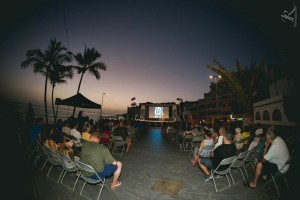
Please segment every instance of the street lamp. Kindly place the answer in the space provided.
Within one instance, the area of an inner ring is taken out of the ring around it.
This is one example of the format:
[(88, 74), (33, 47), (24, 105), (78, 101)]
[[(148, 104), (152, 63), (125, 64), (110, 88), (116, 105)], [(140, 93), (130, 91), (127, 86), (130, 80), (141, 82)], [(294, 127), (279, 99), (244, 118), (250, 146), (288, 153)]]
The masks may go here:
[(102, 99), (101, 110), (101, 114), (100, 119), (102, 119), (102, 115), (103, 107), (103, 96), (108, 94), (109, 93), (102, 92)]
[(179, 98), (175, 99), (180, 102), (179, 105), (179, 110), (180, 120), (182, 120), (182, 110), (181, 106), (182, 108), (182, 103), (183, 99), (181, 98)]
[(217, 75), (213, 76), (211, 74), (209, 78), (212, 79), (214, 79), (214, 83), (216, 84), (216, 103), (217, 115), (216, 116), (218, 121), (219, 108), (218, 101), (218, 89), (217, 82), (218, 84), (218, 79), (219, 79), (223, 78), (219, 75)]

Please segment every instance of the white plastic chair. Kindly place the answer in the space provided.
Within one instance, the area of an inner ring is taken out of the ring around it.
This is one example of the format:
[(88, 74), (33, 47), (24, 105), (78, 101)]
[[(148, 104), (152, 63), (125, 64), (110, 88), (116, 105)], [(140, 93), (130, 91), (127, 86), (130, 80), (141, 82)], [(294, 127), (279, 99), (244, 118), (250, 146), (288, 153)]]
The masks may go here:
[[(62, 176), (60, 180), (60, 183), (66, 187), (74, 191), (74, 190), (79, 178), (79, 174), (76, 173), (79, 172), (79, 171), (74, 161), (72, 161), (70, 157), (67, 155), (61, 152), (58, 152), (58, 155), (62, 162), (62, 167), (64, 171), (63, 172)], [(70, 187), (64, 183), (63, 184), (63, 180), (65, 176), (68, 173), (72, 173), (76, 175), (77, 175), (76, 181), (72, 187)]]
[(281, 172), (283, 168), (284, 169), (288, 164), (289, 166), (291, 162), (291, 158), (289, 158), (285, 163), (285, 165), (276, 173), (275, 174), (271, 174), (271, 176), (270, 180), (269, 180), (262, 186), (265, 187), (272, 182), (273, 182), (276, 188), (278, 196), (280, 195), (279, 188), (277, 182), (278, 178), (282, 177), (283, 178), (287, 188), (288, 190), (289, 186), (286, 178), (286, 175), (288, 171), (284, 172), (285, 173)]
[(56, 182), (59, 183), (61, 177), (63, 172), (63, 170), (64, 169), (60, 168), (61, 172), (58, 177), (57, 179), (52, 178), (50, 175), (50, 173), (52, 169), (54, 166), (61, 167), (62, 163), (62, 162), (55, 151), (49, 147), (45, 145), (43, 146), (46, 151), (49, 155), (49, 157), (47, 161), (51, 166), (50, 167), (47, 174), (47, 177)]
[[(230, 173), (231, 167), (235, 160), (237, 156), (231, 156), (233, 157), (226, 158), (222, 160), (216, 169), (212, 170), (211, 169), (211, 174), (210, 179), (212, 179), (215, 187), (215, 191), (217, 192), (221, 190), (225, 189), (229, 187), (231, 187), (230, 181), (228, 175)], [(228, 182), (228, 186), (221, 189), (218, 189), (217, 187), (216, 180), (216, 176), (225, 176)], [(221, 167), (229, 165), (226, 169), (220, 169)]]
[(125, 142), (121, 136), (112, 136), (113, 141), (113, 145), (112, 154), (114, 155), (118, 155), (122, 156), (124, 151), (125, 151)]
[[(232, 170), (229, 172), (233, 183), (233, 185), (238, 182), (243, 181), (241, 180), (245, 181), (245, 177), (246, 178), (244, 174), (242, 169), (245, 164), (245, 161), (250, 151), (246, 150), (248, 151), (246, 151), (239, 153), (239, 154), (234, 162), (231, 167), (232, 167)], [(239, 181), (234, 181), (233, 174), (237, 172), (240, 172), (242, 176), (242, 179)]]
[[(105, 183), (105, 178), (100, 178), (97, 173), (93, 167), (87, 164), (80, 161), (75, 160), (75, 163), (77, 167), (80, 171), (80, 178), (82, 178), (84, 182), (84, 183), (81, 189), (80, 194), (82, 196), (90, 200), (91, 200), (89, 197), (84, 195), (83, 192), (84, 188), (86, 184), (87, 183), (91, 184), (98, 185), (100, 186), (100, 190), (98, 196), (97, 195), (97, 200), (99, 199), (102, 192), (104, 186), (106, 186)], [(86, 176), (85, 177), (85, 173), (93, 174), (91, 175), (92, 177), (94, 174), (97, 178), (96, 179), (90, 178), (90, 176)]]

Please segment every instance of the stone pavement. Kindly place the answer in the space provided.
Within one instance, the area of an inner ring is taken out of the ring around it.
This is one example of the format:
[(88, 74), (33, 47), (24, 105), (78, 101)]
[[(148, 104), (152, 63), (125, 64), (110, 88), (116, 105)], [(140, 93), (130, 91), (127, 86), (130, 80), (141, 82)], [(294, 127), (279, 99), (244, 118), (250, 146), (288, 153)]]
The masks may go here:
[[(273, 185), (267, 188), (262, 188), (263, 181), (260, 180), (256, 189), (250, 189), (245, 187), (242, 182), (236, 183), (234, 186), (215, 193), (214, 185), (212, 180), (205, 182), (203, 173), (197, 168), (192, 167), (190, 160), (189, 153), (181, 150), (173, 143), (163, 137), (159, 128), (150, 128), (149, 131), (138, 139), (129, 153), (124, 153), (122, 157), (115, 155), (114, 157), (123, 163), (123, 168), (121, 177), (122, 183), (121, 187), (112, 192), (110, 189), (111, 178), (106, 180), (108, 188), (103, 189), (100, 199), (115, 200), (123, 199), (134, 200), (194, 200), (198, 199), (221, 200), (232, 200), (285, 199), (291, 199), (296, 192), (293, 190), (296, 186), (292, 183), (289, 192), (282, 187), (283, 194), (278, 198)], [(47, 166), (42, 172), (35, 167), (32, 167), (32, 161), (26, 157), (19, 163), (22, 163), (24, 173), (19, 184), (19, 188), (24, 188), (24, 193), (17, 189), (15, 195), (21, 195), (22, 199), (47, 200), (70, 200), (85, 199), (79, 195), (83, 181), (79, 180), (74, 192), (63, 186), (46, 177), (46, 173), (50, 166)], [(154, 183), (163, 179), (167, 179), (180, 182), (181, 184), (177, 194), (173, 195), (154, 189)], [(99, 191), (99, 187), (94, 185), (87, 185), (85, 189), (91, 198), (96, 199)], [(67, 184), (75, 180), (75, 176), (68, 176), (64, 177)], [(226, 180), (224, 177), (216, 180), (220, 187)], [(234, 174), (236, 179), (241, 178), (238, 174)], [(53, 168), (53, 176), (58, 168)], [(253, 171), (249, 170), (253, 177)]]

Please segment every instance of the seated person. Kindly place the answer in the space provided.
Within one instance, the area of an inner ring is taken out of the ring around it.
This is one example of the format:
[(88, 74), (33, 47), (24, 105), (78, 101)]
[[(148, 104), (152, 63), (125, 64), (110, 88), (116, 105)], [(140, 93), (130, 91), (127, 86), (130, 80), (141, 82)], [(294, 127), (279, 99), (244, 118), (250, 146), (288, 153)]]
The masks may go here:
[[(99, 145), (100, 139), (100, 135), (98, 131), (93, 131), (91, 134), (90, 141), (85, 142), (85, 143), (82, 147), (82, 148), (80, 156), (80, 161), (87, 164), (92, 166), (96, 171), (99, 177), (102, 178), (106, 178), (112, 176), (113, 176), (111, 187), (112, 190), (117, 189), (121, 184), (121, 180), (120, 182), (119, 177), (121, 173), (122, 167), (122, 163), (118, 161), (112, 156), (107, 147), (103, 146), (104, 145)], [(86, 176), (90, 176), (90, 178), (92, 178), (96, 179), (95, 175), (83, 174)]]
[(229, 127), (221, 126), (219, 130), (218, 136), (216, 136), (215, 141), (216, 141), (215, 146), (214, 148), (216, 149), (217, 147), (223, 144), (223, 138), (225, 131), (225, 129), (229, 129), (227, 128)]
[(65, 138), (63, 141), (62, 145), (60, 149), (61, 152), (69, 156), (71, 159), (72, 160), (74, 161), (75, 157), (73, 147), (74, 143), (72, 139), (68, 138)]
[(244, 144), (243, 143), (241, 131), (241, 128), (237, 127), (236, 129), (235, 127), (235, 133), (234, 137), (233, 142), (236, 146), (237, 151), (241, 151), (243, 147)]
[(79, 125), (77, 121), (75, 121), (70, 132), (70, 135), (74, 137), (73, 142), (74, 140), (74, 144), (75, 146), (80, 145), (80, 139), (82, 138), (81, 134), (78, 130), (78, 127)]
[(49, 147), (55, 151), (58, 151), (60, 149), (61, 143), (57, 143), (55, 137), (56, 139), (56, 132), (58, 131), (54, 131), (52, 130), (54, 129), (49, 127), (49, 129), (47, 128), (46, 127), (45, 131), (50, 133), (46, 133), (46, 137), (44, 143), (45, 146)]
[[(212, 169), (216, 169), (222, 160), (229, 157), (236, 156), (236, 147), (234, 143), (232, 142), (233, 136), (233, 135), (229, 128), (228, 128), (224, 126), (222, 132), (223, 130), (223, 143), (212, 151), (211, 155), (211, 159), (201, 159), (197, 162), (200, 168), (204, 173), (205, 175), (205, 181), (209, 180), (211, 179), (211, 175), (210, 170)], [(223, 168), (222, 170), (226, 169), (227, 168)]]
[(83, 125), (82, 132), (82, 139), (87, 140), (91, 139), (90, 138), (90, 134), (91, 128), (89, 122), (85, 122)]
[(214, 142), (212, 136), (212, 134), (210, 130), (207, 129), (203, 131), (206, 133), (204, 135), (205, 139), (201, 141), (200, 145), (194, 149), (194, 159), (192, 161), (192, 165), (195, 167), (199, 160), (200, 159), (210, 159), (210, 154), (211, 152), (214, 148)]
[(109, 138), (101, 138), (101, 142), (104, 143), (109, 143), (110, 141), (110, 139), (108, 139), (112, 137), (112, 134), (111, 134), (109, 126), (105, 125), (104, 125), (103, 129), (102, 134), (107, 135)]
[(285, 142), (281, 137), (277, 136), (277, 134), (274, 129), (275, 128), (269, 128), (269, 129), (266, 134), (266, 140), (261, 160), (256, 164), (255, 176), (254, 177), (252, 181), (248, 183), (245, 183), (245, 187), (246, 186), (252, 189), (256, 189), (258, 179), (262, 174), (262, 178), (266, 181), (268, 177), (270, 177), (271, 173), (274, 174), (280, 170), (282, 170), (280, 172), (284, 173), (288, 171), (289, 167), (289, 165), (284, 166), (286, 162), (290, 157), (289, 151)]
[(121, 136), (125, 142), (126, 146), (127, 146), (126, 151), (127, 153), (131, 148), (132, 140), (128, 133), (127, 128), (125, 122), (121, 121), (119, 124), (119, 126), (114, 129), (113, 134), (115, 136)]

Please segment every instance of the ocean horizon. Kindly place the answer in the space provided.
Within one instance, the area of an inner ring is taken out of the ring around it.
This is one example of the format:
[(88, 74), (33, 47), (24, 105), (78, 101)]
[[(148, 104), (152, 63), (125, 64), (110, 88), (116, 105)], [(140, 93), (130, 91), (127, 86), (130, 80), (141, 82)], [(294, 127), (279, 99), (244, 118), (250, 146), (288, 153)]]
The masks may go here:
[[(93, 109), (81, 108), (77, 107), (75, 111), (74, 117), (77, 118), (79, 111), (82, 111), (83, 117), (89, 117), (89, 119), (93, 119), (94, 121), (95, 122), (99, 120), (101, 114), (101, 109)], [(67, 119), (72, 116), (73, 112), (73, 107), (71, 106), (60, 105), (55, 107), (54, 109), (57, 114), (57, 119), (62, 119), (63, 121)], [(10, 105), (12, 106), (14, 112), (17, 112), (21, 118), (21, 119), (25, 120), (26, 115), (28, 107), (28, 103), (23, 103), (14, 101), (10, 101)], [(45, 120), (46, 118), (45, 113), (45, 109), (43, 105), (40, 105), (32, 104), (32, 107), (34, 111), (34, 115), (37, 119), (37, 117), (41, 117)], [(49, 123), (54, 123), (54, 116), (53, 112), (52, 105), (48, 105), (47, 109), (48, 113), (48, 117)], [(114, 118), (118, 115), (107, 113), (102, 113), (102, 116), (105, 118), (110, 117)]]

